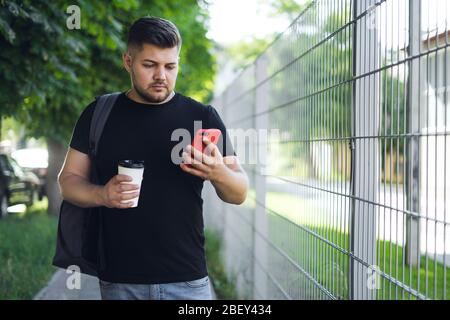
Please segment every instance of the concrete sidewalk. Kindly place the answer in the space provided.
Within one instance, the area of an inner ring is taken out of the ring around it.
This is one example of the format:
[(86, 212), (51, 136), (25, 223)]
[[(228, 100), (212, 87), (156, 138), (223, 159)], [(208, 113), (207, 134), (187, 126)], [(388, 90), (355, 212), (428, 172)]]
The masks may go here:
[[(75, 289), (71, 290), (66, 287), (66, 282), (70, 274), (67, 274), (64, 269), (59, 269), (52, 277), (48, 283), (34, 298), (34, 300), (101, 300), (98, 278), (83, 274), (81, 274), (81, 289)], [(213, 300), (217, 299), (215, 292), (212, 286), (212, 282), (210, 280)]]
[(52, 277), (48, 283), (34, 298), (34, 300), (101, 300), (98, 278), (83, 274), (81, 274), (81, 289), (74, 289), (72, 290), (68, 289), (66, 283), (69, 276), (63, 269), (59, 269)]

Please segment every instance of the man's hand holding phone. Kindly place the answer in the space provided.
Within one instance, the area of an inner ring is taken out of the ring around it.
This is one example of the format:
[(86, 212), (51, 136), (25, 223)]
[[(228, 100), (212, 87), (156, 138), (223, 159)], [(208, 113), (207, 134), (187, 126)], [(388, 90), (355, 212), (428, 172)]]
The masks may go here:
[(182, 170), (186, 172), (206, 180), (214, 181), (220, 177), (225, 169), (225, 166), (223, 162), (223, 157), (216, 144), (217, 144), (221, 134), (221, 131), (217, 129), (204, 129), (198, 131), (195, 136), (191, 145), (188, 146), (182, 156), (183, 158), (183, 162), (180, 166)]

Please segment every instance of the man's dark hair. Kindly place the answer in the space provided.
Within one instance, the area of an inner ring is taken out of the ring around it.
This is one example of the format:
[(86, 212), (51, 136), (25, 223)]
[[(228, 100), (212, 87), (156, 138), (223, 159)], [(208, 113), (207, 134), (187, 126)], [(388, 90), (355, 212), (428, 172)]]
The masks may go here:
[(176, 46), (180, 50), (182, 42), (178, 28), (173, 23), (168, 20), (156, 17), (143, 17), (134, 22), (132, 26), (130, 27), (128, 35), (128, 47), (135, 47), (142, 49), (143, 44), (151, 44), (161, 48), (172, 48)]

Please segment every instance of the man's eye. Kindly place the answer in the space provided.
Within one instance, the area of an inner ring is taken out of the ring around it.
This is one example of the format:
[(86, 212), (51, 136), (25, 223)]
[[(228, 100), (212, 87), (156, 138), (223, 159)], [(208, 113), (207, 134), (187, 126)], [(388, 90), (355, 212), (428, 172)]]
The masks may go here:
[(154, 66), (152, 65), (144, 64), (143, 66), (146, 68), (150, 68)]
[(176, 69), (175, 68), (175, 66), (167, 66), (166, 68), (170, 70)]

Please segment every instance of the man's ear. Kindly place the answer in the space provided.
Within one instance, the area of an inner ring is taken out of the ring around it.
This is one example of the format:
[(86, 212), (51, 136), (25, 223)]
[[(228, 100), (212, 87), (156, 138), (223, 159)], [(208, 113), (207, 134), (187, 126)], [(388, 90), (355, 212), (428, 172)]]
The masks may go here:
[(128, 73), (130, 73), (132, 63), (132, 59), (130, 54), (128, 53), (124, 53), (122, 57), (123, 59), (123, 64)]

